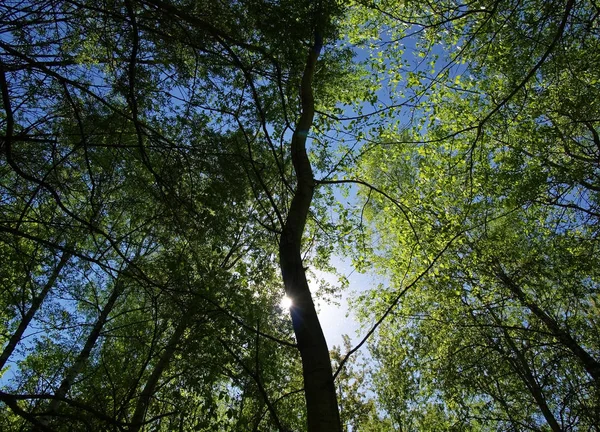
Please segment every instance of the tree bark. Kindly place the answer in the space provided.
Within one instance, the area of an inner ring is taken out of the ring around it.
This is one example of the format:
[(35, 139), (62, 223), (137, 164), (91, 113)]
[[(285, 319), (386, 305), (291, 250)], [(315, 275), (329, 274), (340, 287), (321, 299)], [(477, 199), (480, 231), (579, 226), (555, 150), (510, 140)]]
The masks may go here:
[(332, 432), (341, 431), (340, 419), (328, 347), (313, 303), (301, 257), (301, 242), (314, 190), (314, 182), (312, 170), (306, 149), (306, 138), (312, 124), (314, 115), (314, 100), (312, 86), (315, 67), (322, 45), (321, 35), (316, 31), (315, 42), (308, 55), (300, 89), (302, 111), (293, 135), (291, 145), (292, 162), (296, 175), (296, 188), (282, 232), (279, 245), (279, 254), (281, 270), (287, 296), (291, 298), (293, 303), (290, 312), (298, 346), (302, 360), (305, 397), (306, 401), (309, 432)]

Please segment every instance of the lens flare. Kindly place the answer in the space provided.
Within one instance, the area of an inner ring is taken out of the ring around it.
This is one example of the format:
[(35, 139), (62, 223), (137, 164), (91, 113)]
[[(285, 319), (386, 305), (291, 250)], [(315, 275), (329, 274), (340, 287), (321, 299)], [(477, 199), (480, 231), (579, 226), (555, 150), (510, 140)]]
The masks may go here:
[(285, 309), (289, 309), (293, 304), (293, 303), (292, 299), (287, 296), (285, 296), (281, 299), (280, 304), (281, 308)]

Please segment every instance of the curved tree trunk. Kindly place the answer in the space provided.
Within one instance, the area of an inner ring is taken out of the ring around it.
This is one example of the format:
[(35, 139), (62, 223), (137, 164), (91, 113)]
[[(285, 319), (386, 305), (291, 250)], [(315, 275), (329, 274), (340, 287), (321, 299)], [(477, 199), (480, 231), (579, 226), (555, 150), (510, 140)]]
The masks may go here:
[(303, 373), (309, 432), (335, 432), (341, 430), (339, 413), (328, 348), (315, 308), (309, 288), (301, 256), (301, 242), (313, 195), (314, 183), (312, 170), (306, 149), (306, 138), (313, 121), (314, 113), (314, 102), (312, 85), (315, 67), (322, 45), (321, 35), (316, 32), (314, 45), (308, 55), (301, 85), (302, 112), (293, 135), (291, 145), (292, 162), (296, 173), (296, 188), (282, 232), (279, 245), (279, 254), (281, 270), (287, 296), (294, 301), (290, 311), (298, 346), (302, 360)]

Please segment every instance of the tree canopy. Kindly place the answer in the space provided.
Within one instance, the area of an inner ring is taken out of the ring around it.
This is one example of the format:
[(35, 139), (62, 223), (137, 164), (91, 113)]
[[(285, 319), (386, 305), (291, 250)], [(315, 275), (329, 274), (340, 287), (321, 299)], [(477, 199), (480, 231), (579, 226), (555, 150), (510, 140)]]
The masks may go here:
[[(220, 1), (188, 0), (7, 0), (0, 5), (0, 200), (0, 405), (0, 430), (228, 431), (597, 430), (600, 426), (600, 354), (598, 220), (600, 213), (600, 8), (595, 1), (486, 0), (466, 2), (263, 0)], [(380, 275), (381, 285), (363, 288), (350, 303), (363, 326), (356, 346), (346, 337), (344, 347), (328, 347), (315, 307), (309, 273), (314, 269), (338, 272), (341, 282), (323, 295), (342, 291), (345, 270), (331, 267), (332, 255), (348, 257), (354, 270)], [(288, 313), (279, 303), (284, 293), (293, 301)]]

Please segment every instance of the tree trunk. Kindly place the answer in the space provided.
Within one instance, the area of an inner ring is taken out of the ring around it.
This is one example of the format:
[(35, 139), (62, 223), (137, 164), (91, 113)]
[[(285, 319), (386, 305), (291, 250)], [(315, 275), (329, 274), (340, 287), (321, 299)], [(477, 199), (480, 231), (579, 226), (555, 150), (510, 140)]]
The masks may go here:
[(162, 375), (168, 366), (185, 331), (188, 327), (188, 320), (184, 315), (179, 323), (167, 343), (162, 354), (147, 381), (137, 401), (136, 408), (131, 421), (129, 432), (138, 432), (142, 428), (144, 421), (151, 399), (155, 392), (159, 381)]
[[(496, 324), (503, 332), (506, 341), (517, 360), (511, 360), (508, 354), (506, 359), (512, 364), (515, 371), (521, 378), (533, 397), (543, 416), (553, 432), (561, 432), (562, 429), (548, 405), (545, 395), (526, 359), (515, 343), (508, 331), (504, 326), (502, 322), (491, 309), (487, 309)], [(498, 348), (503, 351), (501, 347)]]
[(498, 266), (496, 270), (496, 275), (515, 296), (523, 306), (527, 307), (548, 329), (562, 344), (572, 352), (586, 371), (593, 379), (596, 385), (600, 388), (600, 363), (589, 354), (567, 331), (563, 330), (559, 324), (536, 304), (528, 299), (526, 295), (518, 285)]
[(11, 337), (8, 343), (0, 355), (0, 370), (3, 369), (6, 363), (14, 351), (16, 347), (21, 340), (26, 330), (33, 319), (34, 316), (42, 304), (45, 298), (54, 285), (60, 273), (71, 257), (71, 254), (67, 252), (63, 252), (60, 260), (50, 276), (39, 294), (33, 298), (29, 309), (23, 317), (18, 327)]
[(71, 388), (76, 378), (80, 373), (84, 365), (88, 360), (92, 350), (98, 341), (101, 332), (118, 298), (123, 291), (122, 281), (117, 280), (111, 294), (96, 321), (90, 333), (87, 338), (83, 348), (72, 365), (67, 371), (58, 389), (55, 393), (56, 399), (53, 399), (49, 407), (49, 412), (54, 413), (57, 409), (61, 400), (65, 397)]
[(306, 138), (313, 121), (314, 113), (314, 102), (312, 84), (316, 62), (320, 53), (322, 43), (320, 34), (316, 32), (314, 45), (308, 55), (300, 89), (302, 106), (302, 112), (293, 135), (291, 145), (291, 154), (297, 182), (294, 196), (280, 237), (279, 252), (281, 270), (287, 296), (291, 298), (293, 303), (290, 311), (297, 342), (302, 360), (305, 397), (306, 401), (309, 432), (334, 432), (341, 431), (340, 419), (328, 348), (315, 308), (309, 288), (301, 256), (301, 242), (314, 190), (314, 180), (306, 149)]

